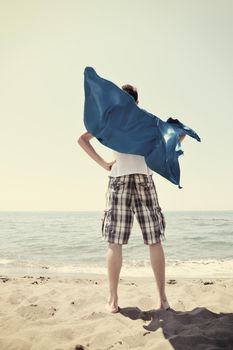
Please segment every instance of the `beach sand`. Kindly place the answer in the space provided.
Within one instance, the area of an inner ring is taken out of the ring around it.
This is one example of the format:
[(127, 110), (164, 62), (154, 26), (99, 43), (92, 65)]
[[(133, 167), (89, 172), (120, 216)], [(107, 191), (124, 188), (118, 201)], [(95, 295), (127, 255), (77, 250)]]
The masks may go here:
[(106, 275), (78, 275), (74, 276), (14, 276), (1, 276), (0, 281), (0, 350), (66, 350), (83, 349), (98, 350), (133, 349), (174, 350), (233, 349), (233, 279), (197, 279), (179, 278), (175, 280), (166, 279), (166, 294), (172, 310), (155, 310), (157, 303), (157, 291), (153, 277), (124, 277), (120, 279), (118, 292), (120, 312), (114, 314), (107, 311), (105, 307), (108, 295), (108, 282)]

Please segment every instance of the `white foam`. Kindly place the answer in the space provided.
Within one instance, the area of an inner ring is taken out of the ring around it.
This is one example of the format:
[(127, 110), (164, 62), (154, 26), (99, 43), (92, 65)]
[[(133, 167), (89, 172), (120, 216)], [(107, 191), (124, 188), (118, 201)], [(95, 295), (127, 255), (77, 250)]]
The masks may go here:
[(0, 259), (0, 265), (5, 265), (9, 264), (13, 262), (13, 260), (7, 259)]

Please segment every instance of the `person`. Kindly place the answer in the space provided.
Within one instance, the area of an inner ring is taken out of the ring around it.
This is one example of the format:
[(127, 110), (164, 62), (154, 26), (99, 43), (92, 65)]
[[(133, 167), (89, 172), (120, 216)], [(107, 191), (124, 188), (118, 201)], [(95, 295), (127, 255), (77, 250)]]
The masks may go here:
[[(107, 192), (106, 193), (106, 207), (104, 214), (102, 225), (102, 238), (108, 242), (106, 257), (109, 286), (109, 296), (107, 300), (106, 306), (109, 311), (113, 313), (119, 312), (118, 299), (118, 287), (120, 272), (122, 265), (122, 244), (128, 244), (128, 242), (132, 228), (134, 213), (142, 231), (144, 243), (149, 246), (150, 260), (157, 287), (158, 293), (157, 309), (169, 309), (170, 307), (165, 291), (165, 258), (161, 240), (165, 240), (165, 229), (166, 225), (164, 216), (158, 201), (158, 197), (155, 184), (152, 177), (154, 172), (147, 165), (143, 156), (123, 153), (113, 151), (114, 160), (109, 162), (105, 161), (95, 150), (89, 141), (94, 137), (88, 130), (79, 137), (78, 143), (90, 157), (102, 167), (110, 172)], [(139, 104), (137, 88), (129, 84), (125, 84), (121, 88), (132, 96), (136, 104)], [(181, 142), (186, 135), (181, 135), (180, 140)]]

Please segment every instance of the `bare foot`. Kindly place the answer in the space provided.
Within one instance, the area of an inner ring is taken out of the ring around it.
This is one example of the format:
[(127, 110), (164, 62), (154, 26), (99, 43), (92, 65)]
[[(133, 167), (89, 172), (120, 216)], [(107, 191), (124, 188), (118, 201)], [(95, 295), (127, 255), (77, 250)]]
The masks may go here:
[(112, 313), (116, 313), (119, 312), (118, 302), (117, 298), (115, 299), (113, 299), (109, 298), (107, 304), (106, 302), (105, 308)]

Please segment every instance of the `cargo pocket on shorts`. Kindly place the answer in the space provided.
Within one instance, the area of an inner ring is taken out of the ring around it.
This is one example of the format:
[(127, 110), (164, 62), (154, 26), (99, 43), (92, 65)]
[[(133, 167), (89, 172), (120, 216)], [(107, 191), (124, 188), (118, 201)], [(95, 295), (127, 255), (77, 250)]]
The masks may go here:
[(101, 219), (102, 223), (101, 230), (103, 236), (105, 222), (106, 218), (107, 211), (104, 211), (103, 217)]
[(111, 215), (112, 209), (107, 209), (109, 210), (105, 210), (104, 213), (102, 220), (101, 218), (102, 222), (102, 229), (101, 227), (102, 236), (106, 235), (106, 232), (108, 232), (110, 224)]
[(159, 229), (160, 229), (160, 233), (162, 237), (160, 238), (164, 238), (165, 231), (166, 225), (166, 223), (164, 215), (160, 207), (153, 207), (153, 215), (155, 219), (156, 220), (158, 221)]
[(161, 210), (162, 222), (164, 229), (165, 232), (166, 225), (166, 221), (163, 213)]

